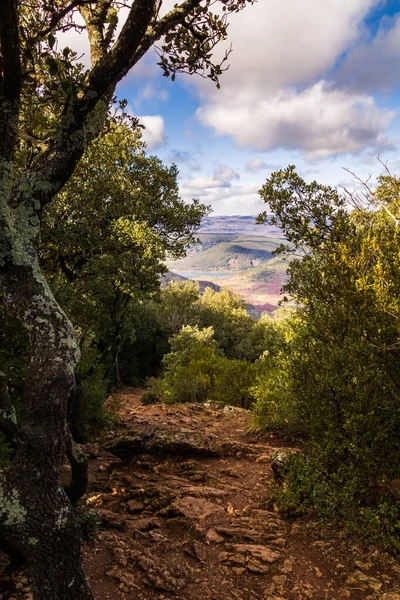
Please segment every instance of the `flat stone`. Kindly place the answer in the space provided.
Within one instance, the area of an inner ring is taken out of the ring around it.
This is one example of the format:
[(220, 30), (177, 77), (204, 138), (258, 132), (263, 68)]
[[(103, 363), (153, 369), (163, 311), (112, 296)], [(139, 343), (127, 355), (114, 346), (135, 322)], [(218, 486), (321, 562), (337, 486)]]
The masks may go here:
[(184, 489), (184, 495), (189, 495), (198, 498), (222, 498), (227, 495), (235, 491), (235, 487), (228, 490), (223, 490), (207, 486), (189, 486)]
[(219, 555), (219, 559), (221, 562), (225, 562), (236, 565), (244, 565), (246, 562), (246, 558), (243, 554), (237, 553), (221, 552)]
[(198, 541), (194, 541), (193, 543), (193, 547), (194, 553), (197, 559), (201, 562), (205, 562), (207, 555), (206, 547)]
[(357, 570), (350, 576), (346, 580), (346, 585), (351, 586), (358, 586), (366, 590), (370, 588), (377, 592), (380, 590), (383, 584), (378, 579), (369, 576), (359, 570)]
[(244, 567), (232, 567), (232, 572), (238, 575), (244, 574), (243, 573), (247, 570)]
[(207, 533), (206, 535), (206, 539), (207, 543), (220, 543), (224, 541), (224, 537), (218, 534), (214, 529), (210, 529)]
[(255, 462), (258, 463), (269, 463), (271, 459), (270, 455), (268, 454), (262, 454), (256, 458)]
[(198, 498), (190, 496), (186, 496), (181, 498), (178, 498), (170, 505), (173, 512), (190, 519), (198, 519), (217, 512), (223, 511), (223, 508), (202, 498)]
[(142, 531), (146, 531), (161, 527), (161, 521), (158, 519), (153, 517), (147, 518), (141, 518), (137, 519), (137, 518), (131, 516), (127, 516), (127, 521), (130, 527), (137, 530)]
[(100, 514), (103, 523), (109, 527), (121, 530), (125, 529), (126, 524), (123, 518), (109, 510), (101, 508), (97, 508), (97, 510)]
[(281, 558), (281, 554), (272, 550), (265, 546), (260, 545), (242, 544), (229, 544), (225, 546), (228, 551), (232, 551), (236, 553), (247, 555), (262, 562), (267, 564), (271, 564), (277, 562)]
[(263, 563), (253, 559), (249, 559), (247, 563), (247, 569), (251, 572), (260, 574), (264, 574), (268, 573), (270, 568), (268, 564)]
[(283, 566), (282, 571), (285, 573), (291, 573), (293, 569), (293, 565), (292, 561), (288, 560), (285, 560)]
[(127, 502), (127, 504), (128, 510), (133, 513), (141, 512), (145, 507), (145, 505), (141, 502), (137, 500), (134, 499)]
[(357, 561), (354, 561), (354, 566), (358, 569), (362, 571), (368, 570), (372, 568), (373, 567), (373, 563), (369, 562), (364, 562), (359, 560), (355, 560)]

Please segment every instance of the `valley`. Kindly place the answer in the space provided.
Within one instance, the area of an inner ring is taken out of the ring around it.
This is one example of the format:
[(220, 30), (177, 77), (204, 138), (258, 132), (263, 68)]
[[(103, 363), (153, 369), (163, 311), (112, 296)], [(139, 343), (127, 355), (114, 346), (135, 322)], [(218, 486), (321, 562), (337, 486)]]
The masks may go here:
[(221, 217), (205, 217), (199, 233), (199, 244), (191, 248), (183, 259), (168, 262), (167, 265), (171, 273), (183, 277), (204, 282), (208, 281), (215, 285), (228, 288), (240, 295), (259, 312), (271, 312), (276, 309), (282, 296), (281, 290), (286, 280), (287, 259), (273, 254), (274, 250), (286, 241), (278, 228), (266, 225), (256, 225), (254, 216), (223, 216)]

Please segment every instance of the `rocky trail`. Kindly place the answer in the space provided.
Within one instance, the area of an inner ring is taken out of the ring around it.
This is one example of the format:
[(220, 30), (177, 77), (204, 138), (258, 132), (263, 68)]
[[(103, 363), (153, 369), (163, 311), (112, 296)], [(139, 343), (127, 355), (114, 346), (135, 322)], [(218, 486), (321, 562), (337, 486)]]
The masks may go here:
[[(363, 549), (344, 532), (314, 522), (286, 520), (274, 510), (272, 494), (275, 464), (280, 452), (299, 451), (270, 433), (261, 437), (249, 432), (250, 415), (246, 410), (208, 405), (143, 406), (140, 401), (141, 390), (126, 389), (107, 402), (120, 417), (119, 423), (103, 442), (85, 446), (90, 458), (90, 489), (84, 501), (102, 522), (92, 540), (85, 542), (83, 550), (85, 566), (96, 600), (132, 599), (141, 600), (336, 600), (344, 598), (374, 600), (400, 600), (400, 563), (376, 548)], [(19, 600), (32, 598), (28, 578), (23, 571), (16, 575), (4, 577), (0, 583), (0, 598)]]

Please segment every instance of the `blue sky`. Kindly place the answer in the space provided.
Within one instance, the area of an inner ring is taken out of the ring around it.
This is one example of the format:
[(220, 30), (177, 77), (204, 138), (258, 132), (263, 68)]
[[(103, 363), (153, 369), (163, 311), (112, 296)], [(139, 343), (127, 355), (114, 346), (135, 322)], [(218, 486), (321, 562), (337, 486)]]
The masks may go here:
[[(127, 99), (130, 111), (142, 119), (149, 152), (156, 154), (166, 163), (175, 162), (179, 167), (181, 195), (188, 200), (195, 197), (212, 206), (215, 214), (254, 214), (266, 208), (256, 192), (273, 170), (295, 163), (304, 178), (330, 184), (351, 186), (351, 179), (342, 167), (346, 167), (363, 177), (383, 171), (376, 158), (378, 154), (396, 174), (400, 169), (400, 0), (261, 0), (231, 18), (229, 40), (233, 45), (229, 70), (221, 76), (221, 91), (209, 81), (196, 77), (178, 76), (174, 83), (164, 78), (156, 64), (157, 58), (153, 51), (119, 84), (118, 95)], [(164, 0), (164, 9), (168, 10), (175, 2)]]

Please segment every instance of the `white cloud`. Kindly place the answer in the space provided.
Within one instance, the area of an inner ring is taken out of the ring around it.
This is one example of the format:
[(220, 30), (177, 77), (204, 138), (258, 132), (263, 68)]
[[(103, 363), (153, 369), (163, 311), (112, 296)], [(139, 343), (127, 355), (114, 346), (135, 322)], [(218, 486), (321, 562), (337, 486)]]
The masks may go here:
[[(222, 89), (218, 92), (207, 83), (195, 82), (202, 103), (197, 115), (204, 124), (212, 127), (217, 135), (231, 135), (238, 145), (261, 151), (284, 148), (305, 150), (309, 157), (317, 158), (359, 152), (367, 148), (383, 148), (389, 145), (384, 133), (393, 115), (390, 111), (379, 109), (372, 97), (348, 86), (327, 84), (323, 77), (333, 70), (338, 60), (347, 52), (354, 63), (358, 58), (354, 49), (365, 33), (363, 22), (369, 11), (379, 4), (379, 0), (305, 0), (301, 3), (296, 0), (264, 0), (231, 17), (229, 39), (233, 44), (234, 51), (230, 58), (231, 67), (221, 78)], [(400, 35), (385, 36), (385, 44), (397, 58), (400, 51)], [(383, 41), (376, 45), (382, 48)]]
[(378, 109), (372, 97), (348, 93), (334, 88), (322, 81), (300, 93), (292, 89), (287, 89), (265, 98), (250, 97), (240, 94), (227, 103), (214, 102), (199, 109), (197, 114), (203, 123), (212, 127), (217, 134), (231, 135), (239, 145), (255, 148), (264, 151), (279, 147), (305, 150), (311, 158), (325, 157), (339, 154), (359, 152), (367, 147), (381, 148), (390, 146), (382, 132), (386, 129), (394, 115), (392, 111)]
[(400, 82), (400, 64), (399, 60), (400, 50), (400, 13), (391, 18), (384, 18), (378, 31), (373, 39), (361, 44), (349, 52), (342, 64), (336, 79), (338, 85), (344, 86), (363, 91), (377, 90), (381, 89), (385, 90)]
[(201, 193), (210, 189), (231, 187), (230, 182), (220, 180), (214, 177), (197, 177), (192, 179), (185, 182), (185, 190), (192, 190), (192, 193)]
[(164, 142), (164, 135), (165, 129), (163, 117), (159, 115), (153, 116), (139, 116), (140, 123), (146, 127), (143, 131), (143, 140), (146, 142), (148, 150), (152, 150), (161, 146)]
[(269, 167), (261, 158), (257, 157), (257, 158), (247, 161), (245, 165), (245, 170), (248, 172), (257, 172), (259, 171), (268, 169)]
[[(221, 78), (222, 90), (231, 93), (241, 91), (246, 87), (250, 90), (275, 91), (287, 85), (310, 83), (334, 65), (336, 59), (356, 41), (362, 31), (363, 20), (371, 8), (378, 4), (380, 0), (306, 0), (300, 2), (296, 0), (263, 0), (230, 17), (229, 38), (225, 48), (232, 42), (233, 52), (229, 58), (230, 68)], [(216, 87), (197, 80), (197, 84), (209, 94)]]
[(246, 183), (242, 185), (228, 186), (214, 186), (201, 187), (202, 182), (206, 184), (210, 182), (195, 179), (187, 182), (181, 187), (180, 192), (183, 198), (189, 201), (194, 197), (198, 198), (206, 204), (211, 204), (213, 208), (213, 214), (254, 214), (260, 212), (263, 208), (263, 202), (260, 198), (258, 192), (261, 183)]
[(240, 179), (240, 175), (235, 171), (227, 165), (220, 165), (216, 171), (215, 170), (214, 176), (217, 180), (222, 181), (231, 181)]
[(230, 167), (227, 165), (220, 165), (215, 171), (212, 177), (197, 177), (185, 181), (184, 186), (184, 194), (189, 195), (201, 196), (202, 195), (209, 195), (211, 190), (232, 188), (232, 181), (240, 180), (240, 175)]

